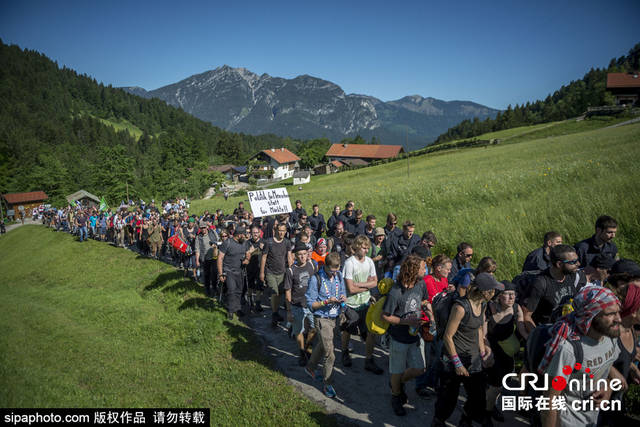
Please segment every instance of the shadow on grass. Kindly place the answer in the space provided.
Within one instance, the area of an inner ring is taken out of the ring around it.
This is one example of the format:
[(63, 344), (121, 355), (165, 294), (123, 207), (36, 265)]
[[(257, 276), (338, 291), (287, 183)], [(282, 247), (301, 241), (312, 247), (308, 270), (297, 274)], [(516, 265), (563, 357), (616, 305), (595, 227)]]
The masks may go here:
[[(179, 271), (168, 271), (160, 274), (155, 278), (153, 282), (145, 287), (143, 291), (147, 292), (167, 286), (170, 282), (181, 281), (183, 277), (183, 273)], [(179, 285), (180, 284), (176, 284), (162, 291), (166, 291)], [(140, 258), (147, 258), (145, 257), (137, 256)], [(188, 282), (185, 281), (185, 286)]]

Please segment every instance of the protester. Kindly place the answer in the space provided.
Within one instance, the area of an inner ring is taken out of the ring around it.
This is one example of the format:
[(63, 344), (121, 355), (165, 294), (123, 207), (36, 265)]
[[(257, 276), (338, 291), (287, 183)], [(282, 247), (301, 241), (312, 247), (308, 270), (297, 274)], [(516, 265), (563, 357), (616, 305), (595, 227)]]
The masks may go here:
[(541, 271), (551, 267), (551, 262), (549, 257), (549, 253), (552, 248), (562, 243), (562, 238), (560, 234), (554, 231), (549, 231), (544, 235), (542, 247), (536, 249), (527, 255), (523, 266), (522, 271)]
[(618, 254), (618, 249), (616, 245), (613, 241), (616, 235), (618, 225), (616, 220), (609, 216), (603, 215), (596, 220), (595, 227), (595, 235), (578, 243), (574, 247), (579, 261), (581, 265), (585, 266), (589, 265), (594, 257), (599, 253), (604, 253), (615, 259), (619, 259)]
[[(314, 322), (319, 341), (313, 352), (305, 369), (308, 374), (316, 381), (324, 381), (323, 393), (330, 398), (335, 398), (337, 394), (334, 388), (333, 367), (335, 360), (333, 341), (337, 318), (341, 311), (341, 304), (347, 300), (344, 280), (340, 271), (340, 259), (338, 253), (329, 253), (325, 260), (325, 266), (309, 280), (306, 296), (308, 308), (314, 312)], [(321, 358), (323, 358), (323, 373), (316, 371)]]
[(228, 319), (232, 320), (235, 314), (239, 318), (245, 315), (241, 310), (241, 298), (244, 286), (243, 266), (248, 264), (251, 256), (251, 246), (246, 242), (245, 229), (242, 227), (238, 227), (233, 237), (224, 241), (219, 248), (217, 266), (220, 273), (219, 280), (225, 284), (226, 288)]

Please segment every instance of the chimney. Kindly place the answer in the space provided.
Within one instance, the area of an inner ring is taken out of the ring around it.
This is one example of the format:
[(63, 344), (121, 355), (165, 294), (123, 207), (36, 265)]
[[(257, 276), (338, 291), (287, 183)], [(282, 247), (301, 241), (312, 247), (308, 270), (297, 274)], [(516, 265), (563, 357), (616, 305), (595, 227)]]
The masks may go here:
[(284, 148), (281, 148), (281, 151), (284, 152)]
[(345, 144), (343, 145), (345, 149), (346, 148), (348, 147), (348, 144)]
[(638, 78), (638, 70), (634, 70), (633, 74), (633, 78), (636, 79)]
[(275, 152), (275, 148), (272, 148), (271, 151), (274, 152)]

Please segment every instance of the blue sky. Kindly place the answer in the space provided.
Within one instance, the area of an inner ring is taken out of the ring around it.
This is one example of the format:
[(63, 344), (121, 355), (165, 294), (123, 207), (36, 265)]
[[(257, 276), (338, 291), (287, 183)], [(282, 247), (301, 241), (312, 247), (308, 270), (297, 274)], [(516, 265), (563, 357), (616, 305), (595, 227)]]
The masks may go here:
[(112, 86), (138, 86), (151, 90), (224, 65), (246, 68), (254, 73), (289, 78), (306, 74), (336, 83), (347, 93), (367, 94), (388, 101), (414, 94), (446, 100), (467, 100), (504, 110), (508, 105), (541, 99), (573, 80), (581, 79), (591, 68), (606, 67), (611, 58), (625, 55), (640, 39), (640, 0), (576, 0), (398, 1), (334, 1), (316, 2), (294, 1), (154, 1), (0, 1), (0, 36), (3, 42), (38, 51), (64, 65)]

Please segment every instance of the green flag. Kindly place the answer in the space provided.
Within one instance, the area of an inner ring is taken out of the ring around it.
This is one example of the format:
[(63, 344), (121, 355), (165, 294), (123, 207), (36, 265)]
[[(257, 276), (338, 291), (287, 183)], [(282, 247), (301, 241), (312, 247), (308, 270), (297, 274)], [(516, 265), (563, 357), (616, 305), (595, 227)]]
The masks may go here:
[(99, 209), (101, 211), (105, 211), (109, 209), (109, 207), (104, 198), (104, 195), (101, 200), (100, 206)]

